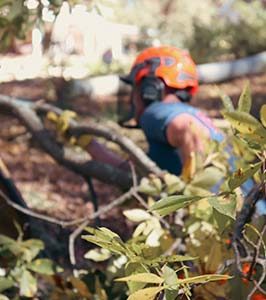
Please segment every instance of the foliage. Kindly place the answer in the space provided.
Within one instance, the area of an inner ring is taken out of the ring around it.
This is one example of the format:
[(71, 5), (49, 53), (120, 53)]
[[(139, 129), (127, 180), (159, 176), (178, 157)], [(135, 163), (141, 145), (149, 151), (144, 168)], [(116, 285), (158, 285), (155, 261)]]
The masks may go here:
[[(127, 282), (130, 290), (129, 300), (133, 300), (139, 297), (144, 300), (153, 299), (155, 298), (157, 294), (163, 291), (165, 294), (167, 299), (175, 299), (179, 293), (179, 289), (189, 300), (192, 294), (190, 290), (192, 285), (205, 283), (213, 281), (227, 280), (231, 277), (227, 275), (209, 274), (191, 277), (188, 276), (188, 272), (184, 272), (184, 278), (179, 278), (179, 272), (187, 268), (182, 266), (183, 262), (195, 259), (195, 258), (186, 256), (178, 255), (165, 256), (159, 255), (157, 247), (149, 246), (145, 243), (134, 240), (124, 243), (118, 235), (106, 228), (92, 229), (94, 228), (87, 228), (87, 230), (90, 234), (83, 237), (85, 239), (107, 250), (116, 255), (118, 254), (126, 257), (126, 263), (124, 267), (129, 276), (116, 279), (119, 282)], [(180, 263), (181, 267), (178, 269), (174, 269), (167, 265)]]
[(38, 285), (36, 274), (48, 275), (52, 275), (63, 270), (56, 265), (49, 259), (37, 257), (44, 248), (44, 243), (40, 240), (34, 239), (22, 240), (22, 236), (21, 233), (17, 240), (14, 240), (4, 235), (0, 235), (0, 257), (1, 265), (0, 288), (0, 292), (3, 292), (7, 290), (10, 292), (10, 288), (14, 294), (17, 290), (20, 297), (33, 297), (37, 294)]
[[(247, 83), (240, 97), (237, 108), (234, 107), (229, 97), (221, 96), (225, 107), (223, 114), (230, 123), (233, 129), (228, 130), (226, 142), (218, 144), (214, 143), (209, 146), (205, 157), (195, 157), (195, 168), (191, 177), (182, 179), (170, 174), (165, 174), (164, 178), (149, 177), (143, 178), (138, 191), (148, 196), (148, 202), (150, 209), (146, 211), (138, 208), (124, 211), (124, 215), (132, 222), (137, 225), (130, 240), (124, 243), (118, 235), (106, 228), (93, 229), (88, 227), (89, 235), (83, 236), (86, 240), (100, 247), (96, 250), (89, 250), (87, 258), (97, 261), (106, 260), (112, 263), (109, 256), (123, 257), (123, 262), (118, 273), (113, 275), (117, 282), (126, 282), (129, 290), (129, 299), (156, 299), (164, 293), (165, 299), (179, 299), (178, 295), (184, 295), (189, 299), (196, 295), (202, 299), (235, 299), (236, 292), (246, 298), (253, 288), (252, 281), (257, 280), (262, 274), (259, 264), (255, 263), (251, 279), (247, 280), (244, 268), (242, 275), (243, 279), (239, 281), (232, 264), (225, 266), (224, 262), (234, 260), (234, 253), (230, 245), (236, 219), (243, 204), (243, 196), (240, 192), (240, 186), (250, 178), (265, 185), (265, 139), (266, 135), (265, 120), (265, 105), (261, 107), (260, 121), (251, 116), (249, 112), (252, 105), (250, 87)], [(247, 224), (243, 229), (244, 239), (249, 242), (250, 253), (258, 251), (262, 255), (265, 264), (265, 244), (263, 241), (259, 250), (255, 250), (256, 239), (263, 240), (258, 230), (252, 225)], [(225, 163), (232, 154), (238, 158), (233, 169)], [(158, 215), (164, 216), (171, 215), (166, 224)], [(221, 182), (216, 190), (212, 190), (213, 184)], [(229, 150), (224, 147), (229, 142), (233, 145)], [(223, 269), (224, 275), (216, 272)], [(233, 275), (233, 280), (226, 281)], [(181, 252), (186, 255), (176, 255)]]
[(264, 30), (266, 22), (266, 12), (263, 2), (257, 0), (250, 3), (237, 0), (230, 11), (234, 18), (232, 21), (229, 16), (224, 16), (213, 14), (209, 23), (204, 22), (198, 18), (194, 19), (194, 25), (193, 34), (190, 36), (186, 36), (186, 40), (185, 45), (189, 48), (192, 55), (198, 63), (205, 62), (212, 62), (218, 59), (223, 60), (243, 57), (257, 53), (265, 50), (265, 45), (263, 41), (266, 39), (265, 30)]
[(50, 12), (50, 14), (57, 13), (63, 2), (64, 1), (59, 0), (41, 1), (33, 1), (34, 7), (27, 6), (30, 1), (19, 0), (15, 1), (7, 0), (0, 0), (0, 27), (1, 51), (5, 50), (11, 45), (15, 39), (26, 40), (28, 34), (33, 27), (33, 26), (37, 24), (41, 27), (43, 24), (43, 12)]

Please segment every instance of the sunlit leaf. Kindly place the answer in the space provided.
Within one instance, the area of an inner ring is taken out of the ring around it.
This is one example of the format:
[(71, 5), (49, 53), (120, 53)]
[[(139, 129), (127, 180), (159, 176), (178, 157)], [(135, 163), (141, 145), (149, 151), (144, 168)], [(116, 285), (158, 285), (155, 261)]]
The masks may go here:
[(263, 104), (260, 110), (260, 119), (264, 127), (266, 127), (266, 104)]
[(22, 245), (24, 254), (23, 252), (24, 259), (28, 261), (29, 262), (33, 259), (38, 255), (40, 251), (44, 249), (44, 243), (40, 240), (34, 239), (31, 239), (21, 242), (21, 247)]
[(167, 266), (164, 266), (162, 270), (163, 272), (163, 277), (166, 285), (171, 286), (171, 289), (166, 289), (165, 292), (165, 299), (168, 300), (175, 300), (178, 294), (178, 285), (176, 284), (177, 276), (175, 271), (171, 268)]
[(25, 270), (22, 273), (22, 275), (19, 281), (20, 293), (21, 296), (28, 297), (32, 297), (36, 294), (37, 290), (37, 280), (33, 277), (29, 271)]
[(203, 170), (197, 173), (195, 177), (191, 182), (191, 185), (195, 186), (200, 187), (207, 190), (214, 186), (216, 184), (220, 182), (224, 176), (224, 173), (219, 169), (215, 167), (208, 167)]
[(151, 215), (147, 212), (145, 210), (139, 209), (130, 209), (132, 210), (127, 210), (123, 211), (123, 213), (130, 221), (137, 222), (137, 223), (145, 221), (151, 218)]
[(9, 298), (2, 294), (0, 294), (0, 300), (11, 300)]
[(223, 92), (219, 90), (218, 92), (219, 92), (221, 99), (223, 103), (224, 109), (229, 112), (232, 111), (234, 111), (234, 107), (231, 99), (228, 95), (224, 94)]
[(4, 250), (5, 249), (9, 250), (12, 254), (16, 256), (20, 255), (23, 251), (23, 249), (20, 245), (20, 243), (15, 240), (8, 237), (0, 234), (0, 245), (4, 246)]
[(223, 214), (232, 218), (233, 219), (235, 219), (236, 209), (236, 200), (235, 195), (231, 195), (227, 197), (212, 197), (208, 198), (208, 201), (210, 205), (222, 214)]
[(161, 215), (163, 216), (171, 213), (174, 212), (179, 209), (187, 206), (192, 203), (201, 199), (202, 199), (202, 197), (196, 196), (190, 196), (179, 195), (175, 196), (170, 196), (162, 199), (155, 203), (151, 208), (152, 211), (156, 211), (157, 212)]
[(12, 287), (14, 284), (13, 280), (9, 278), (4, 277), (0, 277), (0, 292), (1, 292), (7, 289)]
[(218, 231), (221, 235), (224, 231), (226, 227), (227, 228), (230, 224), (232, 220), (232, 218), (227, 216), (226, 215), (221, 213), (217, 210), (214, 207), (213, 212), (213, 217), (217, 224), (218, 228)]
[(139, 188), (139, 192), (149, 195), (153, 196), (154, 195), (158, 195), (158, 192), (156, 187), (152, 184), (151, 183), (149, 179), (147, 178), (142, 178), (140, 184)]
[(86, 240), (110, 251), (113, 253), (126, 255), (128, 251), (125, 245), (118, 235), (110, 230), (104, 227), (97, 229), (90, 227), (86, 227), (85, 230), (92, 234), (90, 235), (85, 235), (81, 237)]
[[(128, 263), (125, 268), (125, 275), (127, 276), (140, 273), (146, 273), (148, 270), (148, 268), (143, 265), (145, 264), (137, 263)], [(137, 282), (129, 281), (131, 282), (127, 282), (130, 292), (131, 293), (135, 292), (136, 291), (145, 287), (146, 283), (141, 282)]]
[(61, 272), (64, 270), (57, 266), (49, 259), (36, 259), (29, 264), (28, 263), (27, 268), (35, 272), (47, 275), (52, 275), (59, 272)]
[(156, 295), (165, 288), (161, 287), (149, 287), (151, 288), (147, 288), (139, 290), (129, 296), (127, 300), (154, 300)]
[(245, 181), (253, 176), (260, 168), (262, 164), (262, 162), (258, 162), (257, 164), (251, 165), (250, 166), (243, 170), (242, 169), (238, 169), (231, 177), (228, 182), (229, 186), (230, 189), (233, 190), (238, 187), (242, 185)]
[(239, 99), (238, 106), (238, 111), (246, 112), (248, 113), (250, 111), (252, 102), (251, 99), (251, 93), (249, 81), (248, 83), (247, 81)]
[(164, 279), (152, 273), (138, 273), (140, 274), (135, 274), (125, 277), (116, 279), (116, 281), (123, 282), (121, 281), (128, 282), (132, 281), (137, 282), (150, 283), (159, 284), (163, 283)]
[(156, 189), (158, 194), (161, 192), (162, 188), (162, 183), (160, 179), (161, 178), (154, 177), (156, 178), (151, 178), (150, 183), (151, 181), (151, 183)]
[(87, 259), (89, 259), (97, 262), (104, 261), (110, 258), (111, 256), (111, 252), (105, 249), (100, 249), (96, 248), (98, 249), (93, 249), (88, 251), (84, 256)]
[(237, 129), (240, 133), (247, 134), (251, 134), (262, 127), (262, 126), (258, 120), (254, 117), (247, 113), (245, 112), (235, 111), (233, 112), (223, 112), (224, 117), (229, 121), (233, 128)]

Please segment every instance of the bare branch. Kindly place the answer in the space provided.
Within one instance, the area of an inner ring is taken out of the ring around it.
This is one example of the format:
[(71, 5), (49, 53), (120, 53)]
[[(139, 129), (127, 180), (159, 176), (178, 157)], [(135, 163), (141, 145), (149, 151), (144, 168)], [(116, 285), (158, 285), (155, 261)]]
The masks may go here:
[[(69, 249), (70, 261), (72, 265), (76, 265), (75, 250), (75, 241), (76, 239), (81, 233), (91, 220), (95, 219), (101, 215), (109, 211), (115, 207), (120, 205), (122, 204), (133, 196), (135, 192), (135, 188), (131, 188), (128, 192), (120, 196), (120, 197), (113, 201), (109, 204), (103, 207), (96, 212), (89, 216), (83, 219), (83, 221), (77, 229), (70, 235), (69, 240)], [(74, 274), (75, 276), (75, 271)]]

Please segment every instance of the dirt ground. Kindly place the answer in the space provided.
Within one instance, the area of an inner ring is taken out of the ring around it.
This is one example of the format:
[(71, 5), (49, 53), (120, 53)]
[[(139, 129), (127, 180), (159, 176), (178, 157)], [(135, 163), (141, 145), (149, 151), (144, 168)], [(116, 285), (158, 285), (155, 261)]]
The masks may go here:
[[(0, 132), (0, 157), (6, 165), (9, 170), (14, 181), (24, 197), (29, 206), (33, 209), (57, 218), (67, 220), (84, 216), (91, 213), (93, 209), (91, 203), (87, 185), (82, 178), (60, 166), (51, 159), (46, 153), (42, 152), (30, 137), (23, 126), (15, 118), (2, 112), (0, 116), (1, 127)], [(218, 89), (230, 96), (233, 100), (236, 103), (246, 80), (250, 80), (252, 90), (253, 100), (252, 113), (257, 116), (261, 105), (266, 102), (266, 74), (245, 78), (240, 78), (217, 85), (210, 84), (201, 86), (198, 95), (194, 100), (193, 104), (205, 110), (212, 117), (219, 117), (221, 106)], [(14, 81), (0, 84), (0, 93), (34, 101), (42, 99), (46, 99), (53, 103), (57, 100), (57, 94), (51, 81), (43, 79), (34, 79), (18, 82)], [(94, 180), (95, 187), (99, 200), (100, 206), (108, 203), (116, 198), (120, 192), (113, 187), (108, 186)], [(119, 233), (124, 231), (121, 215), (121, 208), (118, 208), (102, 217), (102, 225), (106, 225), (111, 224), (112, 229)], [(61, 80), (54, 81), (57, 85), (57, 90), (60, 89)], [(126, 134), (130, 136), (132, 132), (128, 131)], [(102, 99), (103, 105), (104, 108), (104, 99)]]

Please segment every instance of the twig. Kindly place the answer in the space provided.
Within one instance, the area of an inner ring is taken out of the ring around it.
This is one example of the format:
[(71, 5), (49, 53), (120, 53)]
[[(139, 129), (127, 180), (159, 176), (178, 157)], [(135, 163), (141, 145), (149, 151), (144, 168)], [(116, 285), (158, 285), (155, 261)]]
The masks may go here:
[(262, 270), (262, 274), (258, 282), (256, 282), (254, 287), (250, 292), (248, 295), (247, 300), (252, 300), (252, 297), (255, 292), (258, 288), (259, 285), (260, 287), (263, 282), (266, 275), (266, 263), (265, 259), (263, 264), (261, 264)]
[[(80, 224), (78, 228), (77, 228), (70, 234), (69, 239), (69, 253), (70, 263), (74, 266), (76, 264), (75, 249), (75, 241), (76, 239), (81, 233), (88, 224), (89, 224), (90, 220), (87, 220)], [(75, 272), (76, 273), (74, 269), (74, 276), (75, 274), (76, 276)]]
[[(117, 206), (122, 204), (131, 197), (133, 196), (135, 189), (136, 188), (131, 188), (129, 191), (118, 198), (108, 205), (105, 206), (86, 218), (80, 226), (71, 233), (69, 240), (69, 249), (70, 261), (72, 265), (76, 265), (75, 250), (75, 240), (92, 219), (95, 219), (101, 215), (109, 211), (113, 208)], [(74, 271), (74, 276), (75, 274), (75, 269)]]
[[(223, 273), (224, 270), (234, 264), (235, 264), (235, 259), (228, 259), (222, 264), (218, 267), (216, 273), (221, 274), (219, 273)], [(247, 256), (247, 257), (239, 259), (239, 263), (250, 262), (253, 260), (253, 256)], [(258, 258), (257, 261), (258, 264), (261, 265), (266, 265), (266, 259), (262, 258)]]
[(133, 163), (131, 162), (133, 161), (129, 161), (129, 165), (131, 170), (133, 185), (133, 187), (137, 187), (137, 176), (135, 167)]
[(258, 258), (260, 253), (260, 248), (263, 240), (262, 239), (264, 234), (266, 230), (266, 224), (265, 224), (260, 235), (258, 232), (259, 235), (258, 240), (256, 244), (251, 241), (244, 233), (244, 236), (245, 240), (252, 246), (254, 250), (253, 259), (248, 273), (247, 278), (248, 279), (250, 280), (251, 276), (252, 276), (253, 272), (254, 269)]
[(130, 190), (119, 197), (111, 203), (105, 206), (104, 206), (96, 212), (88, 216), (81, 218), (69, 221), (64, 221), (38, 213), (34, 212), (31, 210), (23, 207), (15, 203), (11, 200), (0, 190), (0, 196), (5, 200), (7, 204), (26, 215), (40, 219), (48, 222), (53, 223), (62, 227), (68, 227), (80, 224), (88, 220), (91, 221), (111, 210), (111, 209), (122, 204), (127, 200), (134, 195), (135, 190), (136, 189), (132, 188)]
[(63, 221), (38, 213), (34, 212), (31, 210), (23, 207), (15, 203), (11, 200), (0, 190), (0, 195), (5, 202), (10, 206), (26, 215), (40, 219), (45, 221), (59, 225), (63, 227), (70, 226), (70, 224), (68, 224), (72, 222)]

